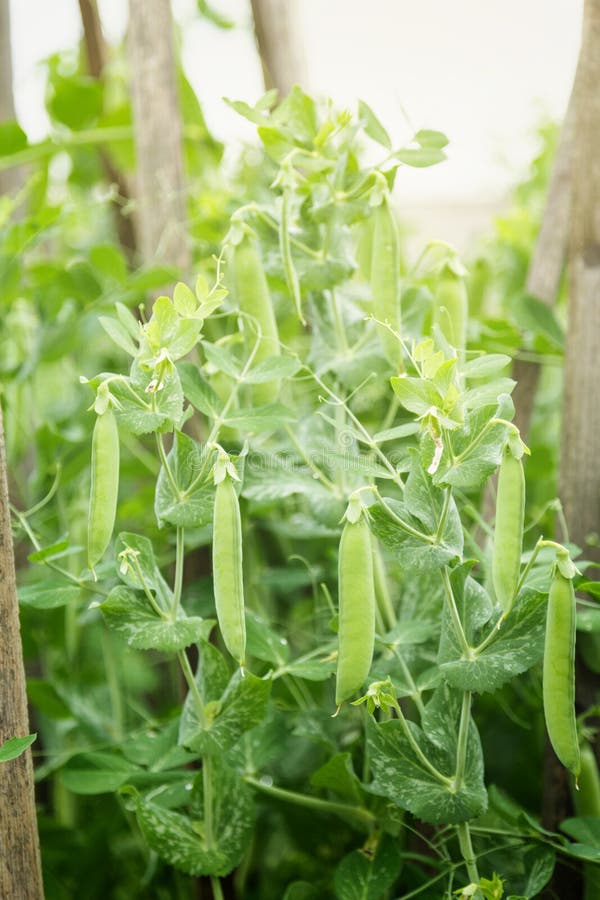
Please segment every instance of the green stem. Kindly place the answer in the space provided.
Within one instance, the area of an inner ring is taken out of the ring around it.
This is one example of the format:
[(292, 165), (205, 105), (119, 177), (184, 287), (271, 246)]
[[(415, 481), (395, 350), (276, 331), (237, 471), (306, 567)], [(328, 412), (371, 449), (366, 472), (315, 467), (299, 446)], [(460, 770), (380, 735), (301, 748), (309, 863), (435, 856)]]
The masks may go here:
[(393, 481), (402, 489), (404, 489), (404, 484), (400, 476), (396, 470), (374, 440), (368, 431), (350, 409), (347, 404), (330, 389), (310, 367), (304, 366), (305, 369), (311, 377), (328, 395), (334, 402), (344, 408), (348, 416), (360, 434), (362, 442), (372, 450), (386, 469), (390, 472)]
[(418, 539), (432, 544), (435, 540), (433, 536), (424, 534), (424, 533), (414, 528), (406, 522), (394, 512), (381, 495), (377, 487), (371, 485), (368, 489), (372, 491), (380, 504), (386, 511), (396, 524), (398, 524), (405, 532)]
[(156, 444), (161, 462), (167, 476), (167, 478), (176, 498), (180, 501), (181, 495), (177, 484), (172, 473), (164, 448), (161, 435), (157, 433), (155, 433)]
[(456, 787), (456, 791), (460, 791), (463, 784), (466, 765), (467, 746), (471, 709), (471, 692), (464, 692), (463, 697), (457, 744), (456, 765), (455, 783)]
[(457, 825), (457, 832), (461, 851), (467, 870), (468, 876), (471, 882), (478, 885), (480, 880), (475, 856), (471, 840), (469, 825), (466, 821)]
[(177, 526), (176, 537), (176, 552), (173, 605), (173, 618), (176, 619), (178, 614), (182, 591), (184, 564), (185, 543), (184, 538), (184, 528), (181, 526)]
[(210, 876), (212, 892), (213, 892), (213, 900), (224, 900), (224, 897), (221, 884), (219, 877), (215, 876)]
[(338, 349), (343, 355), (347, 354), (349, 349), (344, 324), (336, 294), (334, 289), (332, 288), (330, 292), (333, 317)]
[(447, 568), (445, 566), (442, 570), (442, 577), (449, 609), (456, 633), (462, 648), (464, 657), (469, 660), (473, 658), (473, 650), (470, 646), (466, 638), (454, 596)]
[(251, 776), (244, 776), (244, 781), (251, 786), (265, 794), (280, 800), (318, 811), (344, 816), (351, 816), (360, 820), (371, 829), (375, 824), (376, 818), (368, 809), (347, 804), (330, 801), (266, 784)]
[(415, 704), (421, 717), (425, 714), (425, 709), (420, 692), (415, 683), (409, 668), (402, 655), (396, 647), (393, 647), (392, 649), (401, 666), (402, 672), (412, 691), (411, 698)]
[(204, 701), (199, 689), (193, 673), (185, 650), (180, 650), (177, 655), (178, 660), (187, 684), (193, 699), (199, 723), (201, 728), (205, 727), (206, 721), (204, 709)]
[(407, 721), (397, 700), (394, 700), (393, 706), (400, 722), (405, 735), (416, 756), (425, 769), (437, 780), (448, 788), (453, 788), (453, 781), (450, 777), (445, 776), (434, 766), (430, 762), (424, 754), (409, 728)]
[(149, 587), (145, 579), (138, 560), (137, 555), (133, 554), (130, 560), (130, 565), (134, 568), (145, 595), (156, 614), (162, 619), (167, 619), (167, 616), (158, 604)]
[(304, 461), (307, 466), (315, 477), (321, 483), (337, 497), (341, 499), (343, 495), (339, 488), (323, 473), (306, 452), (298, 440), (292, 428), (286, 424), (285, 429), (292, 443)]
[(391, 598), (386, 577), (385, 566), (383, 560), (379, 543), (373, 538), (374, 573), (375, 589), (378, 605), (381, 609), (381, 614), (388, 629), (393, 629), (397, 623), (397, 618)]
[(435, 543), (439, 544), (442, 540), (445, 529), (452, 496), (452, 489), (448, 487), (445, 492), (444, 501), (437, 530), (435, 536)]

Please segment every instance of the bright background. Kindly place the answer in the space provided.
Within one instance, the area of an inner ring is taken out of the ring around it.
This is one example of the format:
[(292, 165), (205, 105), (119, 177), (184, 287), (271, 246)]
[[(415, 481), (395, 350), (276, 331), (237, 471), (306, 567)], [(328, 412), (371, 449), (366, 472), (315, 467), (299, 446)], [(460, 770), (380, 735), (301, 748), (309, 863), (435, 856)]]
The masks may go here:
[[(508, 189), (524, 171), (536, 148), (535, 126), (545, 115), (559, 118), (564, 114), (576, 65), (581, 26), (582, 0), (386, 0), (298, 0), (300, 35), (307, 63), (310, 90), (332, 96), (338, 106), (354, 106), (358, 96), (370, 103), (397, 142), (407, 138), (419, 127), (439, 128), (450, 137), (449, 161), (433, 169), (402, 172), (397, 191), (398, 202), (419, 228), (440, 230), (460, 245), (501, 205)], [(253, 127), (237, 116), (222, 101), (223, 96), (254, 102), (262, 91), (261, 72), (252, 34), (249, 0), (213, 0), (214, 7), (237, 23), (234, 31), (221, 31), (196, 15), (194, 0), (174, 0), (173, 6), (180, 29), (185, 68), (203, 106), (209, 126), (234, 154), (240, 140), (253, 140)], [(73, 47), (81, 34), (77, 0), (11, 0), (16, 106), (21, 123), (32, 141), (44, 135), (47, 123), (43, 107), (44, 79), (40, 61), (57, 50)], [(127, 19), (127, 0), (98, 0), (106, 36), (111, 41), (122, 39)]]

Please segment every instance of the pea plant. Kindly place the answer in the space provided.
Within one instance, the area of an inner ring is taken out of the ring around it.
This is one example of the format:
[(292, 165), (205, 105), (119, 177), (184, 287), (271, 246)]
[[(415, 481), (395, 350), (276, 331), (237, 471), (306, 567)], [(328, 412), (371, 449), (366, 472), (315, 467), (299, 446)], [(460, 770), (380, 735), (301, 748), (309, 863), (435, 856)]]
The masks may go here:
[[(575, 549), (526, 527), (524, 462), (529, 452), (514, 425), (508, 355), (483, 353), (470, 338), (466, 271), (452, 247), (432, 241), (412, 264), (403, 255), (390, 192), (405, 166), (426, 167), (444, 160), (445, 135), (424, 129), (398, 150), (366, 103), (355, 116), (315, 102), (297, 88), (277, 107), (272, 92), (253, 107), (234, 101), (233, 108), (256, 125), (274, 176), (268, 195), (234, 210), (220, 257), (207, 260), (193, 290), (181, 282), (138, 317), (123, 303), (100, 322), (131, 365), (83, 379), (94, 396), (87, 570), (73, 578), (93, 600), (85, 612), (132, 650), (146, 653), (171, 690), (169, 703), (154, 704), (151, 692), (120, 705), (119, 733), (71, 755), (62, 768), (63, 784), (77, 794), (117, 792), (121, 808), (148, 857), (146, 886), (166, 868), (210, 879), (213, 896), (277, 898), (536, 897), (550, 880), (556, 858), (592, 863), (599, 856), (588, 818), (571, 818), (560, 835), (546, 832), (494, 768), (492, 738), (499, 719), (512, 729), (510, 698), (519, 698), (537, 729), (526, 750), (541, 759), (542, 717), (556, 755), (585, 791), (580, 743), (588, 732), (574, 717)], [(131, 435), (157, 454), (138, 474), (145, 486), (155, 470), (154, 511), (132, 523), (119, 488), (119, 448)], [(478, 512), (486, 485), (498, 471), (494, 525), (490, 526)], [(593, 757), (584, 797), (593, 796)], [(379, 162), (365, 164), (364, 145)], [(485, 777), (488, 758), (498, 784)]]

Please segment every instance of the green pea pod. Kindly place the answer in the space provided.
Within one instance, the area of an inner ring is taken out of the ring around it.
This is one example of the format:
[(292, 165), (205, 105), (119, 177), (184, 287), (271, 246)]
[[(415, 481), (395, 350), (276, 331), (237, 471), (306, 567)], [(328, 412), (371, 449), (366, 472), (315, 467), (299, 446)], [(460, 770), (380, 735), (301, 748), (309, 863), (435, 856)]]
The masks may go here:
[[(265, 358), (281, 354), (277, 326), (259, 247), (256, 240), (247, 235), (233, 249), (232, 260), (233, 291), (241, 310), (255, 319), (261, 331), (261, 336), (254, 359), (255, 364), (262, 362)], [(278, 382), (274, 381), (253, 385), (253, 398), (256, 404), (265, 404), (276, 400), (278, 391)], [(253, 346), (256, 340), (250, 328), (249, 347)]]
[(589, 816), (600, 817), (600, 776), (594, 750), (588, 741), (584, 741), (580, 749), (581, 761), (580, 773), (578, 779), (578, 789), (573, 792), (574, 804), (577, 816)]
[(492, 560), (492, 579), (496, 597), (505, 613), (509, 612), (515, 599), (520, 573), (523, 533), (525, 494), (525, 483), (522, 463), (520, 459), (516, 459), (507, 444), (504, 450), (499, 472)]
[[(578, 778), (578, 788), (572, 792), (574, 804), (577, 816), (581, 817), (586, 816), (600, 817), (600, 777), (594, 751), (588, 742), (584, 741), (580, 749), (581, 757), (581, 769)], [(583, 868), (584, 894), (583, 900), (597, 900), (600, 896), (600, 868), (597, 864), (589, 863), (584, 863)]]
[(229, 476), (216, 485), (213, 525), (213, 580), (216, 611), (220, 629), (227, 649), (243, 668), (245, 662), (246, 632), (245, 628), (241, 520), (239, 504), (233, 481)]
[(340, 541), (338, 563), (339, 615), (338, 640), (338, 655), (336, 685), (336, 702), (338, 706), (358, 690), (368, 676), (372, 660), (374, 644), (375, 597), (371, 535), (364, 513), (357, 522), (346, 521)]
[(444, 266), (435, 290), (433, 321), (439, 328), (446, 339), (457, 351), (460, 356), (465, 351), (468, 316), (468, 300), (465, 279), (451, 271), (448, 267)]
[[(400, 332), (401, 322), (399, 274), (399, 248), (397, 228), (388, 197), (384, 195), (382, 202), (375, 208), (372, 244), (371, 273), (371, 285), (374, 315), (377, 319), (390, 325), (396, 332)], [(388, 330), (379, 325), (380, 340), (386, 357), (398, 370), (402, 370), (402, 347), (397, 338)]]
[(564, 576), (555, 565), (549, 592), (543, 667), (543, 700), (546, 725), (550, 741), (559, 760), (575, 777), (580, 773), (580, 752), (577, 733), (574, 701), (575, 695), (575, 675), (574, 671), (576, 611), (572, 580)]
[(119, 439), (117, 425), (113, 410), (109, 407), (105, 412), (98, 416), (94, 428), (92, 440), (90, 506), (88, 525), (88, 566), (92, 569), (102, 558), (112, 537), (116, 513), (119, 479)]

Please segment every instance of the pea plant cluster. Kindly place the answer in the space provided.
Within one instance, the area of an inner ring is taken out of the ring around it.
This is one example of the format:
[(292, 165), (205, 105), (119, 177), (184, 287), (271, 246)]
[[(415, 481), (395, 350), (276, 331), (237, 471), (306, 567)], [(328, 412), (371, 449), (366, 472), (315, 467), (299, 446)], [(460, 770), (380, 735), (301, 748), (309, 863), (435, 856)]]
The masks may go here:
[[(575, 606), (573, 549), (524, 527), (526, 502), (523, 463), (529, 453), (514, 423), (509, 356), (484, 352), (470, 339), (466, 270), (450, 246), (432, 241), (412, 265), (404, 258), (390, 193), (404, 166), (427, 167), (444, 159), (445, 135), (424, 129), (398, 150), (366, 103), (355, 116), (315, 102), (297, 87), (278, 107), (271, 92), (254, 107), (234, 101), (233, 108), (255, 124), (274, 174), (265, 196), (234, 210), (219, 259), (207, 260), (193, 290), (181, 282), (138, 318), (122, 303), (100, 322), (130, 365), (83, 380), (94, 393), (87, 573), (77, 578), (93, 596), (89, 611), (131, 651), (145, 653), (168, 674), (173, 694), (167, 708), (153, 708), (151, 695), (127, 707), (118, 737), (70, 756), (62, 771), (65, 786), (84, 795), (116, 791), (125, 816), (148, 853), (150, 879), (163, 868), (210, 879), (214, 897), (365, 898), (435, 897), (526, 898), (541, 895), (557, 859), (594, 859), (589, 835), (595, 762), (574, 715)], [(489, 784), (478, 722), (510, 715), (494, 698), (522, 683), (561, 763), (580, 781), (581, 815), (566, 822), (563, 835), (548, 834), (503, 786)], [(132, 522), (119, 503), (119, 459), (134, 438), (156, 453), (153, 517)], [(496, 472), (495, 513), (490, 527), (477, 512)], [(258, 874), (252, 863), (258, 853), (271, 862)], [(292, 853), (290, 831), (308, 833)], [(380, 163), (362, 162), (365, 144)]]

